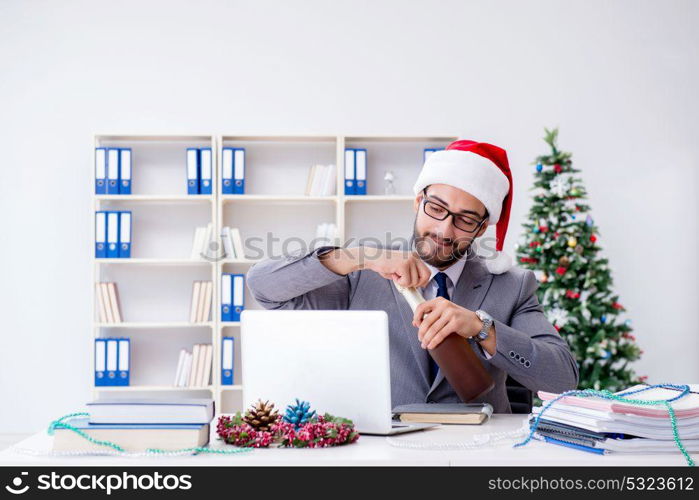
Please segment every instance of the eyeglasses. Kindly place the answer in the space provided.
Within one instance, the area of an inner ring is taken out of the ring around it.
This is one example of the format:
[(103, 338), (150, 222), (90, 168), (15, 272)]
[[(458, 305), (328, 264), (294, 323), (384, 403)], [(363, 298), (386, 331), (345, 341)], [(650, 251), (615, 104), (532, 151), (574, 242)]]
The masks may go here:
[(457, 214), (448, 210), (448, 209), (437, 203), (427, 199), (426, 194), (422, 203), (424, 213), (434, 219), (442, 221), (446, 219), (447, 217), (452, 216), (452, 224), (458, 229), (468, 233), (472, 233), (478, 231), (489, 215), (486, 209), (486, 214), (483, 219), (479, 220), (462, 214)]

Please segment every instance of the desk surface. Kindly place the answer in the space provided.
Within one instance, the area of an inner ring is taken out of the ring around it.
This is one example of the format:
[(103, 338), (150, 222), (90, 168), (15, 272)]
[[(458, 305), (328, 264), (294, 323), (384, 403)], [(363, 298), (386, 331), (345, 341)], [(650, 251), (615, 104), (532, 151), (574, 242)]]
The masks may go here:
[[(195, 456), (129, 458), (112, 456), (66, 456), (62, 457), (30, 456), (13, 452), (12, 447), (0, 452), (0, 465), (42, 465), (65, 466), (90, 465), (221, 465), (225, 466), (246, 465), (414, 465), (561, 466), (579, 465), (586, 466), (682, 466), (687, 464), (680, 453), (645, 454), (639, 455), (617, 454), (599, 455), (532, 440), (523, 447), (513, 448), (512, 444), (520, 439), (500, 445), (475, 449), (449, 450), (419, 449), (404, 448), (391, 445), (386, 437), (372, 436), (361, 436), (357, 443), (351, 445), (322, 449), (259, 449), (235, 455), (200, 454)], [(448, 444), (471, 441), (475, 435), (515, 431), (522, 428), (526, 415), (495, 414), (488, 422), (480, 426), (452, 425), (391, 437), (395, 441), (425, 444), (430, 443)], [(51, 439), (44, 430), (18, 443), (17, 447), (38, 450), (50, 450)], [(215, 440), (215, 429), (212, 429), (212, 446), (219, 447), (222, 442)]]

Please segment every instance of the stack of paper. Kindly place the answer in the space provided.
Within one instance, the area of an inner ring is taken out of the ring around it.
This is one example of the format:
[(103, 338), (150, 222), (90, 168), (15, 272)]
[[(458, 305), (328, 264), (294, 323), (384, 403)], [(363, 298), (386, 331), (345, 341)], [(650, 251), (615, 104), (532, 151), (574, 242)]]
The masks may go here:
[[(664, 404), (648, 405), (636, 405), (595, 396), (576, 396), (565, 396), (548, 407), (540, 418), (534, 437), (540, 440), (602, 454), (606, 451), (635, 453), (670, 452), (680, 452), (674, 438), (672, 427), (667, 408)], [(699, 451), (699, 386), (693, 385), (688, 395), (670, 403), (675, 413), (678, 433), (684, 447), (689, 453)], [(680, 394), (679, 390), (668, 388), (655, 388), (633, 394), (627, 393), (647, 386), (637, 385), (614, 394), (631, 399), (652, 401), (672, 399)], [(546, 403), (559, 395), (540, 391), (537, 395)], [(543, 407), (535, 407), (529, 421), (531, 427), (537, 415), (541, 414)]]

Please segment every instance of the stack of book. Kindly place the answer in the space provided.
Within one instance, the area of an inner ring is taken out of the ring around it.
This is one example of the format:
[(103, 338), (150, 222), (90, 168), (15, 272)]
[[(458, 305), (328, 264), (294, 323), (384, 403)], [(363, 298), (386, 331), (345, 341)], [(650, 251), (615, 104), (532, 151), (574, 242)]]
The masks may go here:
[[(538, 440), (600, 454), (612, 452), (636, 453), (671, 452), (681, 453), (674, 439), (672, 427), (667, 408), (663, 404), (637, 405), (595, 396), (576, 396), (565, 396), (551, 405), (542, 415), (533, 437)], [(675, 413), (678, 431), (683, 446), (689, 453), (699, 451), (699, 386), (693, 385), (690, 394), (670, 403)], [(614, 394), (632, 399), (648, 401), (670, 399), (680, 394), (678, 390), (667, 388), (655, 388), (634, 394), (627, 393), (648, 386), (638, 385)], [(530, 429), (542, 410), (543, 406), (534, 408), (529, 420)], [(540, 391), (537, 395), (546, 403), (559, 395)]]
[(226, 226), (221, 229), (221, 238), (226, 258), (229, 259), (245, 259), (243, 243), (239, 229)]
[(98, 310), (99, 321), (102, 323), (119, 323), (123, 322), (120, 305), (117, 284), (113, 282), (101, 282), (96, 284), (96, 291)]
[(309, 171), (305, 192), (305, 195), (310, 196), (333, 196), (336, 192), (336, 169), (334, 164), (328, 165), (313, 165)]
[(205, 387), (209, 385), (211, 377), (213, 354), (213, 349), (211, 344), (195, 344), (191, 353), (183, 348), (180, 352), (175, 379), (173, 385), (177, 387)]
[(213, 290), (213, 285), (211, 281), (195, 281), (193, 287), (192, 298), (190, 310), (190, 323), (204, 323), (209, 321), (212, 302)]
[[(204, 446), (209, 442), (210, 429), (209, 425), (214, 415), (214, 404), (212, 399), (193, 399), (159, 400), (134, 399), (136, 400), (97, 400), (87, 404), (89, 417), (70, 420), (69, 424), (82, 431), (95, 440), (107, 441), (117, 444), (127, 452), (137, 453), (152, 448), (160, 450), (176, 450)], [(54, 436), (53, 451), (106, 452), (114, 452), (113, 448), (91, 442), (70, 429), (56, 428)]]
[(315, 238), (319, 243), (324, 244), (329, 244), (333, 245), (336, 243), (337, 235), (337, 228), (336, 224), (332, 223), (319, 223), (316, 229), (316, 233)]
[(208, 257), (215, 257), (212, 253), (211, 242), (215, 240), (213, 232), (213, 224), (209, 223), (206, 227), (197, 227), (195, 230), (190, 259), (191, 258), (196, 260)]

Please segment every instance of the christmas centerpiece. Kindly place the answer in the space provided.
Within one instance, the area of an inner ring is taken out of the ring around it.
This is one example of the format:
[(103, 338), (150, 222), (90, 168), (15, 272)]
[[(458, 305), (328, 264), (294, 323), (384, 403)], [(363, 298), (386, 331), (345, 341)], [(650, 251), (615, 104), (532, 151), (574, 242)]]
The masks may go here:
[(310, 403), (297, 399), (295, 404), (288, 406), (283, 416), (275, 409), (274, 403), (260, 400), (243, 414), (239, 412), (232, 416), (220, 416), (217, 423), (217, 434), (226, 443), (241, 447), (252, 448), (268, 447), (274, 443), (279, 447), (314, 448), (336, 446), (355, 442), (360, 437), (351, 420), (327, 414), (317, 415), (310, 407)]

